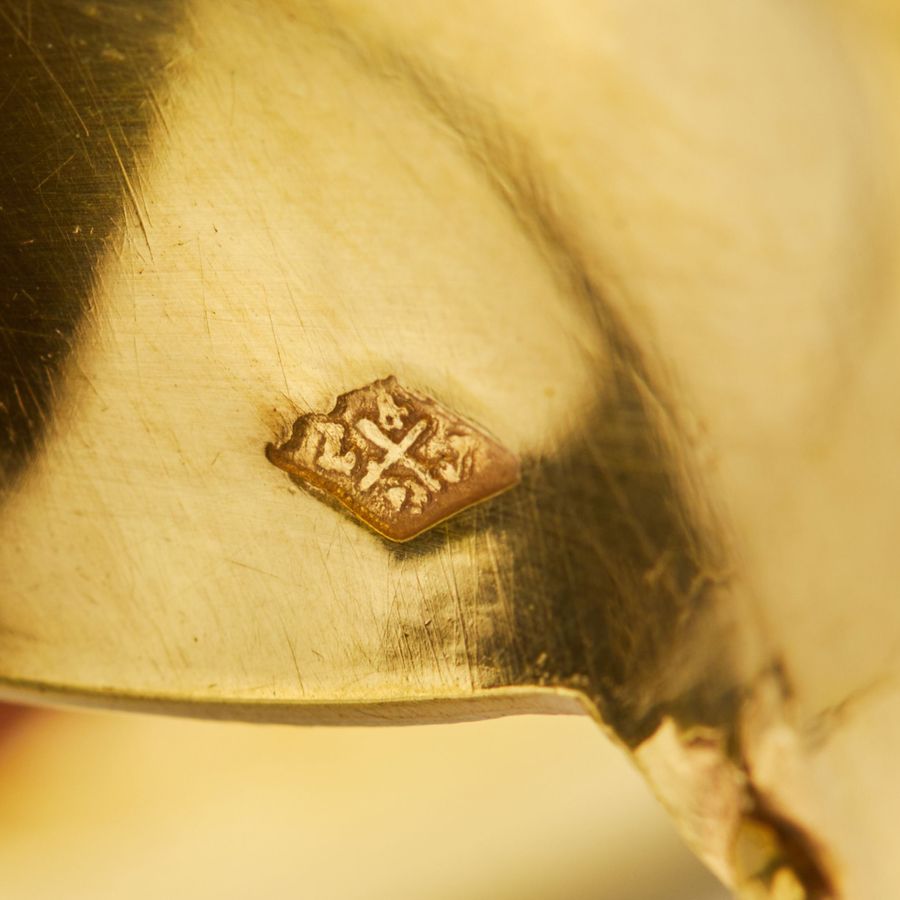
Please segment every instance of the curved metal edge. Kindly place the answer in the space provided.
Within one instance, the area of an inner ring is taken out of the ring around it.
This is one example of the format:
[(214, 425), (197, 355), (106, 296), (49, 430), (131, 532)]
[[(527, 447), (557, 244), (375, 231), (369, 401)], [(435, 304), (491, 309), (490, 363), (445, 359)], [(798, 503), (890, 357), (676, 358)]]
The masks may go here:
[(477, 690), (468, 695), (431, 695), (409, 699), (378, 698), (373, 700), (295, 701), (193, 699), (164, 694), (144, 694), (87, 686), (68, 686), (0, 678), (0, 700), (11, 703), (55, 707), (70, 707), (156, 714), (212, 720), (277, 724), (345, 726), (447, 724), (496, 718), (513, 715), (588, 715), (596, 719), (596, 711), (588, 698), (574, 689), (550, 687), (509, 687)]

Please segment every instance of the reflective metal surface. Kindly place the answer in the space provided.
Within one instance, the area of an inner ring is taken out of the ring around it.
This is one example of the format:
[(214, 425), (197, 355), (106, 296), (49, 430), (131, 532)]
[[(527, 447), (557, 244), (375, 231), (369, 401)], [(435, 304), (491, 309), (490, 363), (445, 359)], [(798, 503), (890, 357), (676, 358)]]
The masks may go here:
[[(900, 635), (895, 587), (898, 288), (891, 247), (897, 233), (893, 99), (897, 58), (878, 10), (774, 3), (594, 3), (462, 4), (450, 14), (428, 4), (183, 2), (57, 3), (0, 4), (0, 268), (2, 275), (0, 594), (0, 674), (7, 693), (259, 720), (317, 721), (452, 718), (536, 709), (590, 710), (636, 757), (696, 848), (721, 876), (767, 892), (782, 867), (811, 895), (875, 896), (900, 880), (883, 852), (884, 819), (848, 794), (823, 790), (863, 746), (881, 783), (898, 784), (885, 716), (845, 731), (835, 725), (870, 687), (889, 699)], [(489, 430), (522, 460), (522, 485), (399, 547), (295, 488), (264, 456), (298, 416), (388, 374)], [(777, 860), (759, 870), (739, 867), (743, 834), (771, 834)]]

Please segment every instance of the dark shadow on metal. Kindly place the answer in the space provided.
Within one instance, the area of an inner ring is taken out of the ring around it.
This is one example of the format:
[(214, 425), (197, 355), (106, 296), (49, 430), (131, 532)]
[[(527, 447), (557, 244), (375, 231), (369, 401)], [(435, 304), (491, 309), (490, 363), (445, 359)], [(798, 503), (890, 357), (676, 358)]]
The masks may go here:
[(40, 447), (63, 392), (61, 370), (77, 339), (81, 324), (89, 310), (99, 263), (121, 237), (125, 211), (142, 223), (146, 221), (136, 164), (148, 151), (151, 133), (162, 117), (164, 72), (172, 62), (170, 46), (182, 19), (182, 0), (131, 0), (127, 3), (32, 0), (0, 0), (0, 231), (0, 489), (11, 486)]

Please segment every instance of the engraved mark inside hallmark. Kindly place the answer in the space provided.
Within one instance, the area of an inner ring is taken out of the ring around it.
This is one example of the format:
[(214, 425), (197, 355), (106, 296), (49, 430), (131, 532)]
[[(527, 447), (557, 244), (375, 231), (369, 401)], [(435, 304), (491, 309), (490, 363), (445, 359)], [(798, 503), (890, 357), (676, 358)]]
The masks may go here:
[(517, 457), (479, 429), (443, 408), (435, 401), (406, 390), (391, 376), (340, 396), (329, 414), (308, 413), (295, 420), (290, 438), (279, 446), (269, 444), (266, 453), (271, 463), (332, 496), (386, 537), (399, 541), (406, 540), (467, 507), (511, 487), (520, 479)]

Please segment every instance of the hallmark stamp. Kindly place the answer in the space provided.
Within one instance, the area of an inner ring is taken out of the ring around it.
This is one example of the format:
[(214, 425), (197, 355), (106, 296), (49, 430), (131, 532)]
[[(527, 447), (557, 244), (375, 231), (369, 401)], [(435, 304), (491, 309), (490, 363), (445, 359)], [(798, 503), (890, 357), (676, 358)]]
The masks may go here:
[(391, 376), (340, 396), (328, 414), (307, 413), (295, 420), (290, 438), (281, 445), (268, 444), (266, 454), (271, 463), (335, 499), (382, 535), (397, 542), (406, 541), (464, 509), (507, 490), (518, 482), (520, 473), (517, 457), (475, 426), (450, 412), (432, 399), (407, 391)]

